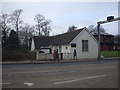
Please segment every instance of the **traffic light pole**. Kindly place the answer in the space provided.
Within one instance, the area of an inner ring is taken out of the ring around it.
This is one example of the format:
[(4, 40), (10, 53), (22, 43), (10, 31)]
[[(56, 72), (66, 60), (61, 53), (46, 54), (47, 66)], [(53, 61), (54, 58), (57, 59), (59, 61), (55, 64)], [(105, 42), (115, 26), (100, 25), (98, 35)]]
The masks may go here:
[(97, 22), (98, 35), (98, 59), (100, 59), (101, 46), (100, 31), (100, 24), (108, 23), (111, 22), (120, 20), (120, 17), (117, 18), (109, 20), (101, 21)]
[(101, 42), (100, 44), (101, 41), (100, 36), (100, 23), (98, 21), (97, 23), (98, 35), (98, 59), (100, 59), (101, 46)]

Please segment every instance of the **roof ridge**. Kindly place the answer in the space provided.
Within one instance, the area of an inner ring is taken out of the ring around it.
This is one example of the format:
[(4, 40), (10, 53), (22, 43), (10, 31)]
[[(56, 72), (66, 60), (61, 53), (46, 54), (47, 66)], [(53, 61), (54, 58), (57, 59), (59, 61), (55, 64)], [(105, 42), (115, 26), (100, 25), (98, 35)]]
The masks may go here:
[(81, 30), (82, 30), (87, 27), (83, 27), (83, 28), (78, 29), (68, 32), (63, 33), (61, 34), (55, 35), (53, 36), (58, 36), (71, 33), (74, 32)]
[(42, 36), (32, 36), (35, 37), (52, 37), (50, 36), (40, 35)]
[(83, 28), (78, 29), (68, 32), (63, 33), (61, 34), (50, 36), (40, 35), (42, 36), (32, 36), (35, 37), (53, 37), (62, 35), (67, 34), (81, 30), (82, 30), (87, 27), (83, 27)]

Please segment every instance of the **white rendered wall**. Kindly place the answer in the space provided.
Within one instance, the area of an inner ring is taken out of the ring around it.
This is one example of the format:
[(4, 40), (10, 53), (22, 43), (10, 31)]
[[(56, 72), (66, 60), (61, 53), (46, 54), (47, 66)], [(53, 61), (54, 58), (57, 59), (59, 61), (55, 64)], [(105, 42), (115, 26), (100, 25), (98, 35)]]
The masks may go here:
[(31, 51), (34, 51), (35, 49), (34, 39), (32, 37), (31, 49)]
[[(89, 31), (83, 30), (82, 30), (80, 34), (79, 33), (78, 37), (75, 38), (72, 42), (72, 43), (76, 43), (77, 46), (75, 47), (77, 48), (71, 48), (71, 57), (72, 55), (71, 59), (73, 57), (73, 53), (74, 49), (76, 49), (77, 53), (77, 58), (79, 59), (90, 58), (88, 59), (93, 58), (97, 58), (98, 56), (98, 43), (97, 42), (90, 33), (87, 32)], [(82, 40), (88, 40), (88, 51), (82, 51)]]

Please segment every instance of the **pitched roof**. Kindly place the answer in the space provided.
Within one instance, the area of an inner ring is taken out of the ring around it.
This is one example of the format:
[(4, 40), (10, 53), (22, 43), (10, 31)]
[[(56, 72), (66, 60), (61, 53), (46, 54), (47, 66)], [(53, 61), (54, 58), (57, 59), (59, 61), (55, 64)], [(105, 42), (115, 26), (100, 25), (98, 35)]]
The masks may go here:
[(69, 32), (65, 33), (54, 36), (33, 36), (33, 38), (35, 42), (35, 49), (40, 49), (40, 47), (44, 47), (52, 45), (61, 45), (68, 44), (81, 32), (84, 28), (76, 30)]
[(53, 37), (52, 41), (52, 45), (57, 45), (68, 44), (80, 33), (83, 29), (84, 28), (73, 31), (62, 34), (54, 36)]
[(49, 36), (33, 36), (35, 47), (35, 49), (41, 49), (39, 48), (44, 46), (45, 47), (50, 45), (51, 37)]

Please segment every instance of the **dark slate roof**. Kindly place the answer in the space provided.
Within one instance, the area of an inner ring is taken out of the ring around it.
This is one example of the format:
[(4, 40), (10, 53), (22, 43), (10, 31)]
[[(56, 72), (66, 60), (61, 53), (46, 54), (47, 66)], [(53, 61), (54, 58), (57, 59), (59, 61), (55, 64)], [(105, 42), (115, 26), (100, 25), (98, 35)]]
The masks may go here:
[(59, 45), (68, 44), (80, 33), (83, 29), (84, 28), (77, 30), (66, 33), (54, 36), (53, 37), (52, 41), (52, 45)]
[(50, 45), (51, 37), (49, 36), (33, 36), (33, 37), (35, 44), (35, 49), (40, 49), (40, 47), (46, 47)]
[(33, 36), (33, 38), (35, 42), (35, 49), (40, 49), (40, 47), (46, 47), (52, 45), (60, 45), (69, 44), (81, 31), (85, 28), (81, 28), (83, 29), (80, 29), (73, 31), (62, 34), (61, 34), (54, 36)]

